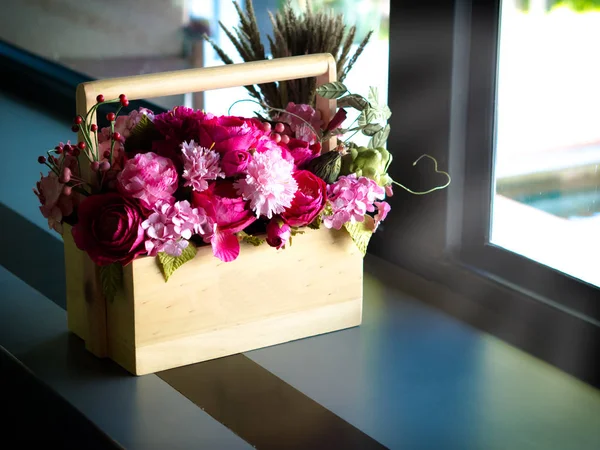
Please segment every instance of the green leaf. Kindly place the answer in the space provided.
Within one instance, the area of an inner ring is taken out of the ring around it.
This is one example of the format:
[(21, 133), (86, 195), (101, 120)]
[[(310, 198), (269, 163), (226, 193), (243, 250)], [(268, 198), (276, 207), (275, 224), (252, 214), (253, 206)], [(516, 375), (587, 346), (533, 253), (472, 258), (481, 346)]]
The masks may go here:
[(345, 96), (338, 99), (337, 102), (337, 107), (350, 107), (360, 111), (364, 110), (369, 104), (367, 100), (364, 97), (357, 94), (350, 94)]
[(322, 220), (322, 215), (318, 215), (313, 222), (307, 225), (310, 229), (320, 229), (323, 219)]
[(197, 250), (195, 246), (191, 242), (183, 251), (181, 255), (177, 257), (169, 255), (163, 252), (157, 254), (159, 264), (161, 268), (166, 282), (170, 278), (175, 271), (185, 263), (191, 260), (196, 256)]
[(254, 246), (258, 246), (262, 245), (265, 241), (266, 240), (256, 237), (258, 236), (250, 235), (248, 234), (243, 231), (241, 231), (237, 233), (238, 237), (240, 238), (244, 241)]
[(291, 230), (291, 236), (293, 237), (297, 235), (303, 234), (306, 232), (296, 227), (292, 227)]
[(127, 151), (144, 150), (152, 150), (152, 142), (161, 138), (161, 134), (156, 128), (154, 124), (146, 115), (142, 115), (141, 119), (131, 132), (131, 133), (125, 142), (125, 148)]
[(392, 113), (391, 109), (386, 105), (385, 105), (380, 108), (380, 114), (382, 119), (387, 121), (390, 117), (391, 117)]
[(362, 129), (362, 133), (367, 136), (371, 136), (371, 137), (377, 134), (383, 128), (380, 124), (374, 123), (372, 123), (367, 125)]
[(335, 82), (327, 83), (320, 86), (316, 89), (317, 94), (324, 98), (331, 99), (336, 99), (344, 95), (347, 91), (347, 87), (342, 83), (337, 81)]
[(379, 97), (378, 88), (375, 86), (371, 86), (369, 89), (368, 100), (371, 105), (374, 109), (379, 109)]
[(384, 147), (390, 133), (390, 125), (388, 124), (374, 135), (373, 136), (369, 143), (369, 148), (380, 148)]
[(374, 223), (373, 219), (370, 215), (365, 215), (363, 222), (347, 223), (344, 226), (350, 235), (357, 247), (361, 252), (364, 258), (366, 254), (368, 245), (371, 237), (373, 233)]
[(359, 116), (358, 121), (359, 128), (360, 127), (365, 127), (373, 122), (377, 117), (377, 111), (371, 107), (369, 106), (363, 110)]
[(123, 279), (122, 266), (120, 263), (115, 263), (105, 266), (100, 266), (100, 278), (103, 294), (105, 299), (112, 302), (115, 298), (118, 290), (122, 288)]

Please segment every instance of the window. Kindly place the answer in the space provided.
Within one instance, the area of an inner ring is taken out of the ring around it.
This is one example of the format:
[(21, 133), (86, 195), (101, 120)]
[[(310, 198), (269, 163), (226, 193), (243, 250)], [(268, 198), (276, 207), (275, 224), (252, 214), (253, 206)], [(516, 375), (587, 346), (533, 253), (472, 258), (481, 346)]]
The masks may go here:
[[(495, 214), (513, 227), (523, 214), (512, 211), (506, 217), (503, 201), (550, 216), (540, 210), (543, 205), (524, 205), (525, 198), (509, 196), (506, 171), (514, 154), (503, 154), (515, 114), (509, 109), (510, 82), (522, 89), (529, 73), (522, 67), (514, 66), (503, 52), (504, 38), (519, 31), (501, 20), (501, 1), (438, 1), (435, 11), (416, 1), (392, 3), (390, 31), (390, 106), (394, 112), (391, 120), (392, 132), (388, 144), (395, 156), (392, 176), (413, 189), (424, 190), (444, 182), (429, 164), (411, 165), (420, 155), (426, 153), (435, 157), (443, 170), (448, 169), (454, 179), (449, 189), (418, 198), (399, 191), (393, 197), (391, 218), (372, 248), (376, 254), (449, 289), (433, 296), (423, 296), (425, 300), (592, 383), (598, 383), (598, 373), (590, 370), (588, 362), (600, 344), (600, 290), (569, 269), (540, 263), (523, 249), (517, 249), (515, 240), (523, 240), (527, 229), (517, 226), (517, 232), (503, 232)], [(536, 123), (539, 135), (551, 123), (537, 123), (530, 116), (526, 123), (519, 122), (527, 139), (537, 139), (531, 124)], [(600, 263), (597, 254), (584, 265), (591, 272), (600, 273)], [(598, 107), (592, 109), (593, 117), (576, 110), (578, 126), (598, 115)], [(570, 97), (561, 90), (569, 80), (546, 95), (556, 99)], [(549, 248), (558, 248), (560, 239), (557, 234), (544, 242)], [(584, 189), (586, 195), (595, 192), (597, 181)], [(581, 138), (580, 129), (572, 128), (571, 137)], [(513, 0), (505, 0), (504, 7), (516, 8)], [(591, 89), (598, 93), (597, 86), (585, 83)], [(554, 36), (564, 47), (568, 42)], [(546, 118), (557, 120), (556, 115), (548, 114)], [(518, 58), (512, 50), (508, 58)], [(580, 77), (572, 83), (584, 84)], [(535, 1), (525, 2), (535, 8)], [(562, 234), (568, 240), (572, 233)], [(570, 163), (577, 164), (574, 155)]]
[(499, 44), (496, 122), (495, 193), (493, 201), (491, 243), (522, 255), (596, 286), (600, 286), (600, 238), (600, 95), (597, 81), (600, 77), (600, 60), (594, 57), (600, 37), (600, 2), (558, 2), (550, 1), (532, 2), (528, 5), (514, 0), (502, 1)]

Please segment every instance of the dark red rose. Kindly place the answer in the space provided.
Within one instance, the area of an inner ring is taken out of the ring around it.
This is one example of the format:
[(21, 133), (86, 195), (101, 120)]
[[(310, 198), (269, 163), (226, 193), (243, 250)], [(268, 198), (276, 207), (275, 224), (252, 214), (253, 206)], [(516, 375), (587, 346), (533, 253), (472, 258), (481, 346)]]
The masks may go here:
[(312, 223), (325, 206), (327, 200), (326, 195), (327, 185), (323, 180), (307, 170), (302, 170), (294, 173), (293, 177), (296, 181), (298, 185), (298, 189), (292, 202), (290, 208), (284, 211), (282, 217), (290, 226), (299, 227)]
[(127, 198), (115, 192), (86, 197), (80, 204), (78, 210), (78, 222), (72, 229), (72, 233), (75, 243), (80, 250), (87, 252), (93, 262), (100, 266), (108, 265), (117, 262), (127, 266), (137, 255), (145, 253), (144, 240), (144, 231), (141, 225), (144, 219), (144, 212), (136, 200)]

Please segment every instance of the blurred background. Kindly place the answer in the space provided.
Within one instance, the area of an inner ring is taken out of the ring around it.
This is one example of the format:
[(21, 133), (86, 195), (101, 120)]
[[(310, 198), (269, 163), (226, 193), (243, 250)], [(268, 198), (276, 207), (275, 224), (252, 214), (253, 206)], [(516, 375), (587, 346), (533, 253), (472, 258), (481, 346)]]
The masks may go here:
[[(3, 0), (3, 8), (11, 13), (0, 16), (0, 38), (25, 49), (96, 78), (102, 78), (158, 72), (194, 67), (209, 67), (223, 64), (212, 48), (201, 37), (206, 32), (236, 62), (243, 62), (220, 27), (219, 21), (229, 30), (238, 25), (238, 17), (232, 0), (79, 0)], [(369, 80), (368, 85), (378, 85), (383, 99), (387, 96), (389, 11), (389, 0), (311, 0), (314, 11), (326, 8), (345, 15), (346, 23), (357, 26), (355, 49), (370, 29), (376, 32), (347, 80), (347, 84), (366, 96), (368, 88), (363, 80)], [(249, 97), (243, 88), (208, 92), (203, 94), (154, 99), (155, 103), (168, 108), (178, 105), (203, 108), (217, 114), (225, 114), (230, 105), (237, 100)], [(268, 53), (267, 35), (272, 33), (268, 11), (275, 13), (285, 0), (253, 0), (254, 7), (266, 50)], [(232, 112), (238, 115), (251, 114), (257, 107), (242, 103)], [(292, 5), (299, 10), (306, 8), (306, 0), (293, 0)]]
[(600, 38), (600, 0), (555, 1), (551, 0), (504, 0), (502, 4), (498, 76), (495, 175), (496, 187), (494, 196), (491, 239), (493, 243), (555, 268), (591, 284), (600, 285), (600, 58), (598, 53)]

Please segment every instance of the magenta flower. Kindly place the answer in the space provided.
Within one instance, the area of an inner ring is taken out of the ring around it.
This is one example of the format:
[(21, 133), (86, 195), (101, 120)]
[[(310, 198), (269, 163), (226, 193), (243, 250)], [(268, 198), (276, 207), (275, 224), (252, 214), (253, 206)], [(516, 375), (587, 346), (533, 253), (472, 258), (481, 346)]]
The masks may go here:
[(117, 175), (117, 185), (119, 190), (123, 195), (139, 199), (145, 207), (152, 208), (156, 203), (163, 201), (172, 202), (174, 192), (176, 191), (178, 178), (175, 167), (170, 159), (163, 157), (151, 152), (141, 154), (137, 154), (134, 158), (127, 161), (124, 166), (123, 170)]
[(246, 151), (256, 147), (257, 139), (264, 133), (256, 121), (239, 117), (231, 116), (216, 116), (207, 114), (199, 120), (198, 139), (199, 144), (205, 147), (212, 148), (223, 155), (230, 151), (242, 150)]
[[(120, 133), (124, 140), (130, 136), (132, 131), (137, 125), (143, 116), (148, 116), (151, 120), (155, 117), (152, 111), (145, 108), (139, 108), (139, 110), (132, 111), (127, 115), (118, 116), (115, 121), (114, 131)], [(107, 151), (111, 151), (111, 132), (110, 127), (103, 127), (98, 134), (98, 152), (101, 160), (104, 159), (102, 155)], [(112, 154), (113, 157), (112, 164), (113, 169), (119, 169), (123, 167), (125, 156), (123, 142), (115, 141)]]
[(279, 249), (283, 248), (287, 243), (291, 237), (291, 227), (283, 220), (279, 217), (275, 217), (270, 220), (266, 228), (267, 235), (266, 242), (272, 247)]
[(285, 145), (293, 158), (295, 166), (298, 168), (302, 168), (311, 160), (320, 155), (321, 149), (321, 145), (319, 141), (312, 144), (302, 140), (293, 138)]
[(294, 116), (282, 113), (278, 118), (281, 122), (289, 124), (293, 133), (296, 138), (312, 144), (317, 141), (317, 137), (313, 131), (306, 124), (307, 121), (316, 131), (320, 130), (323, 123), (320, 112), (313, 109), (310, 105), (302, 104), (296, 104), (290, 101), (285, 110), (294, 114)]
[(215, 180), (219, 177), (224, 178), (225, 174), (221, 169), (219, 165), (220, 155), (216, 152), (200, 146), (192, 140), (188, 143), (184, 141), (182, 145), (183, 162), (184, 168), (182, 176), (186, 181), (184, 186), (190, 186), (196, 191), (200, 192), (208, 188), (208, 181)]
[(328, 198), (333, 214), (324, 216), (323, 221), (324, 225), (329, 228), (341, 229), (345, 223), (350, 222), (354, 223), (364, 221), (364, 217), (367, 212), (374, 212), (375, 208), (374, 201), (385, 198), (385, 190), (371, 179), (364, 177), (357, 178), (355, 174), (346, 176), (342, 176), (334, 183), (328, 186)]
[(145, 231), (146, 237), (144, 244), (149, 256), (154, 256), (160, 252), (164, 252), (172, 256), (180, 256), (182, 252), (189, 244), (189, 240), (193, 234), (197, 234), (204, 235), (208, 230), (208, 223), (206, 215), (202, 208), (192, 208), (188, 201), (183, 201), (173, 204), (163, 202), (155, 205), (154, 211), (141, 225)]
[(298, 188), (290, 207), (283, 212), (280, 216), (291, 226), (298, 227), (305, 226), (313, 222), (325, 207), (327, 199), (327, 185), (323, 180), (310, 172), (306, 170), (295, 171), (293, 176), (297, 183)]
[(204, 241), (211, 244), (214, 256), (226, 262), (235, 260), (239, 254), (240, 248), (239, 242), (235, 233), (239, 232), (256, 220), (249, 207), (247, 201), (237, 194), (231, 180), (212, 182), (207, 190), (192, 193), (192, 202), (193, 206), (204, 209), (212, 229), (203, 237)]
[(221, 162), (221, 166), (226, 177), (231, 177), (242, 174), (244, 173), (251, 158), (250, 152), (243, 150), (233, 150), (225, 153), (222, 158)]
[(293, 163), (283, 158), (279, 150), (270, 150), (263, 153), (256, 152), (248, 164), (246, 177), (236, 181), (234, 186), (239, 194), (246, 200), (250, 201), (250, 208), (256, 212), (256, 217), (263, 216), (270, 218), (274, 215), (284, 212), (286, 208), (290, 207), (298, 186), (292, 174), (294, 168)]

